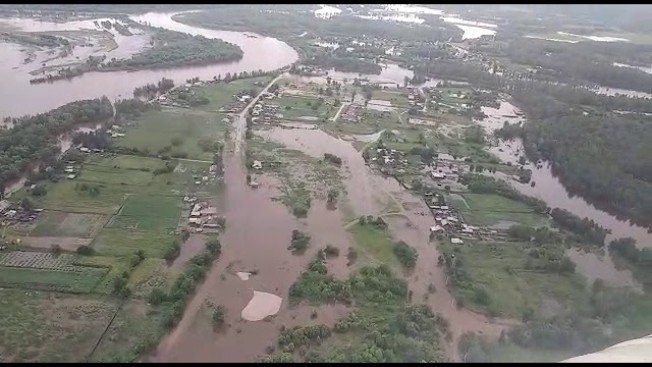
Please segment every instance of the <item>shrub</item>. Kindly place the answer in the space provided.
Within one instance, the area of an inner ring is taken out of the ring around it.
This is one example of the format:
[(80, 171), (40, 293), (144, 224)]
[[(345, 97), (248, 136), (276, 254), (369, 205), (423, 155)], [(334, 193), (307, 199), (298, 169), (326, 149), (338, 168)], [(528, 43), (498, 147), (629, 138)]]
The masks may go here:
[(95, 251), (93, 248), (87, 245), (81, 245), (76, 251), (78, 254), (83, 255), (93, 255)]
[(309, 244), (310, 240), (310, 236), (298, 230), (293, 230), (292, 234), (291, 243), (288, 249), (295, 253), (300, 253), (304, 252), (307, 248)]
[(335, 257), (339, 256), (339, 249), (329, 244), (328, 244), (324, 250), (325, 255), (329, 257)]
[(413, 248), (408, 245), (402, 241), (400, 241), (394, 244), (393, 251), (400, 263), (404, 266), (408, 268), (412, 268), (415, 266), (418, 256), (418, 252)]
[(165, 292), (162, 288), (158, 287), (154, 287), (148, 296), (148, 302), (153, 305), (158, 305), (162, 303), (166, 300), (166, 294)]

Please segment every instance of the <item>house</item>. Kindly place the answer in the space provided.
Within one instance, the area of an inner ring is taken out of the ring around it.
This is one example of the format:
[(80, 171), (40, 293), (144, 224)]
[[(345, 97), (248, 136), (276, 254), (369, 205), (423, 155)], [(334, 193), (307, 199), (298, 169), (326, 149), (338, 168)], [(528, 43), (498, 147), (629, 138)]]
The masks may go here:
[(443, 179), (447, 176), (443, 173), (442, 173), (431, 171), (431, 177), (436, 180)]
[(252, 168), (257, 169), (262, 169), (262, 162), (255, 160), (254, 161), (252, 165)]
[(66, 177), (69, 179), (75, 179), (76, 177), (76, 175), (74, 174), (70, 174)]
[(457, 238), (453, 237), (455, 238), (451, 238), (451, 243), (454, 244), (463, 244), (463, 241), (461, 239)]
[(217, 208), (213, 207), (209, 207), (205, 208), (200, 211), (201, 215), (216, 215), (217, 213)]
[(430, 227), (430, 231), (431, 233), (435, 233), (444, 232), (444, 228), (438, 225), (435, 225)]
[(82, 152), (86, 153), (90, 153), (92, 151), (88, 148), (84, 147), (81, 147), (78, 149)]

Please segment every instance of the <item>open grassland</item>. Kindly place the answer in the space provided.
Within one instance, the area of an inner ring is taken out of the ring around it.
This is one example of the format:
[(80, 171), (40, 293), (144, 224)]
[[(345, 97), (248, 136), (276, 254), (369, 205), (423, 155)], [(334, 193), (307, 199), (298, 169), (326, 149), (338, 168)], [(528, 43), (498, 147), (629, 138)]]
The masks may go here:
[(198, 143), (200, 139), (207, 139), (211, 141), (224, 141), (225, 126), (218, 115), (202, 111), (171, 108), (166, 108), (159, 111), (148, 111), (136, 120), (135, 125), (129, 129), (127, 135), (119, 140), (117, 146), (144, 151), (152, 153), (160, 152), (172, 156), (184, 156), (191, 159), (199, 159), (208, 160), (212, 159), (213, 152), (203, 150)]
[(0, 289), (0, 351), (0, 361), (5, 362), (19, 361), (30, 362), (46, 361), (51, 362), (60, 362), (83, 361), (91, 351), (118, 306), (114, 300), (103, 297), (61, 294), (21, 289)]
[(542, 314), (554, 313), (584, 304), (587, 298), (586, 283), (580, 275), (573, 273), (561, 273), (550, 271), (531, 269), (526, 266), (527, 252), (532, 246), (515, 242), (483, 242), (467, 240), (463, 245), (453, 245), (449, 243), (439, 244), (445, 254), (455, 254), (457, 261), (456, 268), (461, 269), (457, 274), (454, 292), (457, 300), (462, 300), (464, 306), (490, 315), (519, 318), (526, 312), (534, 312)]
[(372, 264), (377, 265), (383, 263), (392, 266), (399, 266), (393, 251), (393, 243), (387, 231), (369, 224), (363, 225), (356, 223), (347, 229), (353, 234), (357, 248), (364, 257)]

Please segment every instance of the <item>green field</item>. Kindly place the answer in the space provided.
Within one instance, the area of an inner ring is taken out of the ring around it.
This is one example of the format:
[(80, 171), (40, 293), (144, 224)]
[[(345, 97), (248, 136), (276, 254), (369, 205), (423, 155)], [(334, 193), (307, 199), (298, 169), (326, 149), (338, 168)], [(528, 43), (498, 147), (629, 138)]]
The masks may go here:
[(115, 312), (116, 304), (114, 300), (102, 297), (62, 294), (19, 289), (0, 289), (0, 351), (0, 362), (20, 361), (27, 362), (82, 362), (92, 349)]
[(129, 265), (127, 257), (114, 257), (92, 256), (81, 256), (75, 260), (74, 264), (80, 266), (102, 268), (107, 270), (107, 274), (103, 277), (94, 290), (95, 293), (99, 293), (110, 294), (112, 291), (112, 284), (115, 277), (119, 276), (124, 272), (129, 272)]
[(39, 217), (35, 227), (29, 234), (35, 236), (75, 237), (91, 238), (102, 226), (106, 222), (107, 217), (103, 215), (91, 214), (82, 214), (58, 212), (48, 211), (44, 211)]
[(107, 274), (107, 269), (84, 267), (75, 267), (75, 271), (66, 271), (43, 269), (11, 267), (0, 266), (0, 286), (18, 288), (49, 290), (74, 293), (90, 293), (100, 281)]
[(181, 208), (181, 198), (177, 197), (146, 195), (140, 194), (138, 195), (130, 195), (125, 201), (123, 206), (118, 215), (113, 218), (107, 227), (112, 228), (122, 228), (130, 230), (139, 230), (143, 231), (150, 230), (174, 230), (178, 224)]
[(125, 137), (118, 140), (117, 145), (126, 148), (144, 150), (154, 153), (167, 149), (167, 155), (174, 156), (180, 154), (186, 154), (189, 159), (211, 160), (214, 152), (204, 152), (198, 144), (199, 139), (208, 139), (212, 141), (224, 142), (225, 123), (221, 121), (221, 117), (215, 114), (194, 110), (178, 109), (174, 108), (157, 111), (148, 111), (138, 118), (136, 125), (130, 128)]
[(406, 94), (395, 89), (386, 90), (376, 89), (372, 91), (372, 99), (390, 101), (392, 106), (394, 107), (409, 108), (410, 106), (409, 101)]
[(304, 116), (311, 117), (316, 117), (320, 120), (325, 119), (323, 118), (329, 119), (333, 117), (339, 108), (326, 105), (325, 102), (320, 104), (317, 110), (311, 107), (316, 103), (318, 103), (318, 99), (308, 97), (288, 96), (284, 96), (273, 101), (272, 103), (280, 106), (278, 113), (283, 114), (283, 119), (298, 120), (303, 120), (299, 118)]
[(465, 193), (460, 196), (454, 195), (450, 197), (453, 205), (460, 211), (466, 222), (472, 225), (485, 226), (492, 226), (502, 222), (503, 225), (507, 227), (512, 224), (521, 224), (536, 227), (549, 225), (549, 221), (547, 217), (536, 213), (526, 204), (497, 195), (489, 194), (483, 194)]
[(174, 234), (169, 232), (152, 230), (153, 231), (146, 231), (126, 230), (122, 228), (104, 228), (95, 239), (92, 245), (99, 255), (108, 256), (128, 256), (132, 254), (137, 250), (142, 249), (147, 257), (151, 257), (162, 258), (168, 246), (174, 238)]
[[(241, 79), (226, 83), (214, 84), (193, 88), (200, 96), (204, 96), (210, 101), (209, 104), (193, 107), (196, 109), (206, 111), (216, 111), (234, 101), (234, 95), (241, 91), (254, 89), (258, 93), (273, 79), (270, 77), (264, 76), (255, 78)], [(261, 85), (257, 86), (253, 83), (260, 83)]]
[[(468, 240), (462, 245), (452, 245), (445, 241), (438, 246), (446, 253), (455, 253), (457, 258), (463, 263), (464, 281), (455, 285), (453, 292), (457, 299), (463, 299), (465, 307), (493, 315), (520, 318), (526, 310), (532, 310), (538, 313), (545, 313), (573, 307), (581, 308), (587, 300), (586, 284), (582, 276), (575, 274), (562, 274), (525, 268), (525, 262), (530, 245), (512, 242), (481, 242)], [(476, 293), (478, 288), (484, 288), (489, 294), (488, 301), (479, 301)]]
[(369, 224), (363, 225), (357, 223), (347, 229), (353, 234), (357, 247), (361, 253), (365, 255), (372, 264), (384, 263), (393, 266), (398, 266), (398, 262), (393, 252), (393, 242), (386, 231)]

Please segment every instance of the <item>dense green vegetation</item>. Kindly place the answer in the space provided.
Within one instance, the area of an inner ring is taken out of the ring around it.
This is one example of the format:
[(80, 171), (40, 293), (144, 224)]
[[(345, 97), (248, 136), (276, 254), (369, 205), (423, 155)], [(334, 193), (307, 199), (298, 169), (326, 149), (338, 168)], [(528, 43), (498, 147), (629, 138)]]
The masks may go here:
[(287, 248), (296, 254), (302, 254), (308, 248), (310, 241), (310, 236), (298, 230), (293, 230), (291, 240), (290, 246)]
[[(323, 253), (320, 252), (299, 279), (290, 289), (290, 296), (298, 300), (306, 300), (316, 304), (334, 301), (355, 302), (356, 310), (337, 322), (332, 330), (323, 325), (316, 325), (282, 330), (278, 343), (285, 353), (264, 357), (266, 362), (295, 360), (290, 353), (297, 349), (305, 362), (435, 362), (444, 360), (440, 345), (441, 337), (446, 332), (447, 324), (442, 318), (425, 305), (411, 305), (407, 303), (408, 293), (407, 284), (402, 280), (395, 278), (387, 265), (364, 267), (345, 281), (336, 280), (328, 276)], [(338, 342), (339, 338), (329, 342), (328, 347), (323, 341), (334, 333), (343, 336), (346, 343)]]
[(103, 122), (113, 115), (111, 103), (107, 98), (72, 102), (51, 111), (37, 115), (11, 119), (15, 126), (14, 128), (0, 131), (0, 182), (4, 185), (7, 181), (16, 177), (31, 162), (45, 158), (53, 158), (58, 150), (56, 144), (58, 135), (80, 124), (93, 122), (98, 123)]
[(113, 60), (107, 63), (103, 69), (110, 69), (117, 68), (121, 69), (164, 68), (185, 65), (194, 65), (232, 61), (242, 58), (243, 53), (240, 48), (232, 44), (216, 39), (209, 39), (202, 36), (192, 36), (184, 33), (169, 31), (158, 27), (152, 37), (154, 43), (152, 47), (128, 59)]
[(588, 82), (616, 88), (635, 90), (652, 93), (652, 75), (636, 69), (613, 66), (614, 62), (628, 63), (636, 60), (636, 56), (644, 54), (649, 55), (639, 62), (648, 63), (652, 61), (649, 57), (652, 46), (632, 45), (616, 42), (611, 43), (581, 42), (576, 44), (535, 39), (520, 38), (512, 41), (506, 51), (510, 58), (516, 63), (528, 65), (536, 65), (542, 67), (534, 76), (550, 76), (557, 80), (576, 80), (580, 82)]
[(415, 249), (408, 245), (404, 241), (400, 241), (394, 244), (393, 251), (396, 256), (401, 264), (407, 268), (413, 268), (416, 264), (418, 257), (418, 253)]

